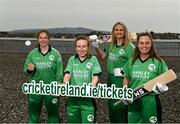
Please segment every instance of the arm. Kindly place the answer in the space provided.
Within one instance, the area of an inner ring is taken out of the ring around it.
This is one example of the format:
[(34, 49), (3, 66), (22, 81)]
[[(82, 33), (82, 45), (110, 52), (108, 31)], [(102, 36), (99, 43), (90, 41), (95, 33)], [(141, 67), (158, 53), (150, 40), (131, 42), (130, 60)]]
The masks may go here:
[(106, 54), (102, 51), (104, 50), (100, 50), (102, 49), (98, 47), (97, 49), (96, 47), (96, 52), (98, 56), (100, 59), (101, 60), (105, 60), (106, 58)]
[(126, 77), (124, 77), (123, 81), (123, 85), (128, 87), (130, 80)]
[(56, 79), (58, 83), (61, 83), (63, 80), (63, 64), (62, 59), (60, 53), (58, 53), (56, 63)]
[(70, 81), (71, 75), (67, 73), (64, 75), (64, 77), (63, 82), (66, 83)]
[(64, 72), (65, 74), (64, 75), (63, 82), (67, 82), (65, 83), (70, 82), (72, 70), (72, 65), (73, 61), (72, 63), (73, 59), (72, 56), (68, 61), (67, 65)]
[(24, 65), (24, 68), (23, 71), (24, 69), (24, 73), (27, 77), (28, 76), (32, 75), (35, 70), (35, 65), (33, 64), (31, 52), (27, 57)]
[(100, 74), (101, 75), (102, 74), (100, 66), (98, 61), (96, 57), (95, 56), (92, 58), (94, 62), (93, 66), (94, 65), (92, 69), (92, 75), (93, 73), (92, 78), (92, 86), (96, 86), (98, 82)]
[(98, 76), (93, 76), (92, 79), (92, 86), (95, 87), (97, 85), (99, 78)]

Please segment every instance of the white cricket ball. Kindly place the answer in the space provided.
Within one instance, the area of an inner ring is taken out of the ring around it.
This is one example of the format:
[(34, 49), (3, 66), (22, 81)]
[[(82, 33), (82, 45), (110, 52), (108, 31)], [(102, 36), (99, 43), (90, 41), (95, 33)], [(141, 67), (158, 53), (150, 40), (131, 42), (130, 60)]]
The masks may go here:
[(25, 40), (25, 45), (28, 46), (32, 45), (31, 44), (31, 41), (27, 40), (26, 42)]

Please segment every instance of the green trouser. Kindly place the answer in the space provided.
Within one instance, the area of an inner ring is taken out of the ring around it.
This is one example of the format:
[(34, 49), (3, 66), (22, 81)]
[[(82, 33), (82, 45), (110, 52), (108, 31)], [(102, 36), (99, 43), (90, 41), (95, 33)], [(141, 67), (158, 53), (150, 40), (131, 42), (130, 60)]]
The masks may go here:
[[(110, 99), (108, 100), (108, 104), (109, 118), (111, 123), (127, 123), (127, 106), (122, 103), (119, 104), (115, 106), (115, 105), (113, 104), (119, 100), (114, 99)], [(115, 75), (109, 74), (108, 79), (108, 86), (112, 86), (110, 85), (114, 84), (117, 86), (115, 87), (122, 88), (123, 86), (122, 81), (123, 83), (123, 78), (117, 77), (113, 76)]]
[(89, 98), (68, 98), (67, 111), (67, 115), (68, 113), (67, 117), (68, 123), (93, 123), (95, 122), (95, 118), (96, 108), (94, 106), (93, 100)]
[(133, 102), (133, 104), (130, 104), (128, 107), (128, 123), (162, 123), (162, 112), (160, 100), (158, 95), (147, 95), (149, 96), (145, 96)]
[(47, 110), (48, 118), (48, 123), (58, 123), (60, 122), (59, 111), (59, 99), (57, 97), (48, 95), (44, 96), (46, 95), (34, 95), (30, 94), (28, 97), (28, 107), (29, 117), (28, 122), (31, 123), (39, 123), (40, 121), (40, 115), (43, 102), (44, 102), (45, 105)]

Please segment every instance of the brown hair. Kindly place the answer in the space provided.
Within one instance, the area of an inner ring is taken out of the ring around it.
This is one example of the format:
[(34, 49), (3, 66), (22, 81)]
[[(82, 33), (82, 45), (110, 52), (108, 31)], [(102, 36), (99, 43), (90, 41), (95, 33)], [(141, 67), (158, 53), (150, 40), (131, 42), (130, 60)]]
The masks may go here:
[(130, 41), (129, 40), (128, 30), (126, 26), (123, 22), (119, 22), (115, 23), (112, 29), (111, 36), (112, 34), (112, 45), (110, 47), (110, 52), (115, 45), (117, 41), (114, 34), (115, 27), (118, 25), (121, 25), (123, 27), (124, 31), (124, 40), (123, 38), (124, 47), (126, 47)]
[(74, 45), (75, 45), (76, 48), (76, 44), (78, 40), (86, 40), (88, 44), (88, 48), (90, 46), (90, 42), (88, 38), (87, 37), (83, 35), (80, 35), (76, 37)]
[(150, 38), (151, 42), (151, 48), (149, 52), (151, 58), (155, 58), (159, 60), (161, 62), (162, 62), (162, 58), (158, 55), (156, 51), (153, 43), (153, 39), (151, 35), (152, 34), (150, 34), (146, 32), (144, 33), (142, 33), (138, 35), (137, 39), (137, 43), (134, 51), (134, 55), (132, 60), (132, 64), (134, 64), (135, 60), (139, 57), (140, 57), (140, 52), (138, 46), (138, 44), (140, 37), (144, 36), (148, 36)]
[(48, 30), (43, 29), (41, 30), (36, 34), (36, 38), (38, 39), (40, 34), (42, 33), (46, 33), (48, 37), (49, 40), (50, 38), (50, 32), (49, 34)]

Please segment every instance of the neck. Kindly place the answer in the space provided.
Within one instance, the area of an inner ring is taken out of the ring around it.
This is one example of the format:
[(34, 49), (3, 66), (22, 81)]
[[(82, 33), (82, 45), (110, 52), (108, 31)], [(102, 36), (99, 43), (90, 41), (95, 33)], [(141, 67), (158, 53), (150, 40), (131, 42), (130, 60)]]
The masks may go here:
[(79, 59), (82, 61), (88, 57), (86, 56), (82, 57), (80, 56), (79, 55)]
[(40, 46), (40, 49), (43, 54), (47, 53), (49, 48), (48, 44), (47, 46), (42, 47), (44, 46)]
[(123, 44), (123, 38), (119, 39), (116, 39), (117, 42), (117, 46), (119, 46)]
[(142, 60), (143, 60), (147, 59), (150, 55), (151, 54), (140, 54), (141, 61)]

